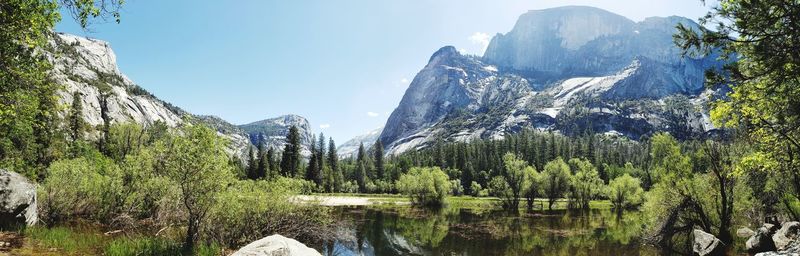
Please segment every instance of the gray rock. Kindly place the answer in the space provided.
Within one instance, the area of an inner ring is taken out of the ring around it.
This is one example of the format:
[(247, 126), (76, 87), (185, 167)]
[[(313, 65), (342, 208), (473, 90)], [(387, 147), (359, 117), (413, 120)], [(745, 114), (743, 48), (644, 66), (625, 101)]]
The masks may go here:
[(737, 229), (737, 233), (736, 231), (737, 236), (743, 238), (750, 237), (756, 234), (756, 232), (746, 227), (744, 227)]
[(717, 238), (713, 235), (700, 230), (695, 229), (693, 232), (694, 237), (693, 250), (695, 253), (701, 256), (710, 255), (721, 255), (723, 252), (724, 243)]
[(295, 240), (276, 234), (253, 242), (241, 248), (230, 256), (313, 256), (317, 255), (322, 256), (319, 252)]
[(17, 173), (0, 169), (0, 227), (6, 227), (22, 225), (34, 225), (38, 222), (36, 186), (25, 177)]
[(796, 241), (790, 243), (784, 250), (780, 251), (773, 251), (758, 253), (754, 255), (758, 256), (800, 256), (800, 244)]
[(746, 241), (746, 247), (747, 251), (752, 253), (757, 252), (762, 252), (773, 251), (776, 249), (772, 237), (776, 230), (773, 224), (765, 224), (761, 227)]
[(781, 228), (771, 237), (776, 247), (779, 251), (784, 250), (793, 242), (797, 242), (798, 235), (800, 235), (800, 222), (793, 221), (795, 222), (784, 222), (781, 226)]

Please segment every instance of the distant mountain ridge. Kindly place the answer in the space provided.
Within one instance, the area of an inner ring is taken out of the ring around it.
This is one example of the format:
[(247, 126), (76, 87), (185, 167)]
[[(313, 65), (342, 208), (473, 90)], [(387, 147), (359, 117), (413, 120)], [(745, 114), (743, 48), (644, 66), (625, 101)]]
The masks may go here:
[(522, 15), (509, 33), (496, 35), (491, 41), (483, 57), (464, 56), (450, 46), (443, 47), (434, 53), (425, 67), (416, 75), (398, 106), (391, 114), (380, 137), (388, 155), (423, 148), (440, 139), (446, 141), (466, 141), (480, 138), (499, 139), (507, 134), (529, 129), (556, 131), (567, 134), (604, 133), (638, 139), (658, 131), (668, 131), (681, 138), (703, 136), (714, 129), (709, 120), (707, 104), (709, 97), (720, 94), (703, 88), (704, 70), (720, 66), (713, 58), (682, 58), (672, 39), (676, 24), (697, 27), (696, 23), (688, 19), (674, 16), (665, 18), (653, 17), (637, 23), (619, 15), (593, 7), (569, 6), (528, 12)]
[(343, 158), (354, 157), (357, 153), (359, 148), (362, 143), (365, 149), (370, 149), (377, 140), (382, 132), (384, 127), (381, 127), (376, 129), (355, 137), (338, 146), (337, 151), (339, 158)]
[(252, 144), (256, 145), (263, 140), (267, 147), (271, 147), (277, 150), (283, 150), (289, 130), (293, 126), (297, 127), (300, 135), (300, 141), (303, 146), (300, 153), (306, 156), (310, 156), (310, 144), (315, 142), (312, 141), (313, 134), (308, 120), (303, 117), (296, 115), (290, 114), (237, 126), (247, 134)]

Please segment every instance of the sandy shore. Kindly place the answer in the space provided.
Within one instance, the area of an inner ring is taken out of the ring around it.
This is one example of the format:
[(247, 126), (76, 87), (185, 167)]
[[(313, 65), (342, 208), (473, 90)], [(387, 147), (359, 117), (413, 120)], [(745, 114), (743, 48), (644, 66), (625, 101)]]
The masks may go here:
[[(370, 205), (376, 203), (380, 203), (389, 202), (391, 201), (384, 201), (379, 198), (364, 197), (348, 196), (336, 196), (314, 195), (299, 195), (292, 198), (301, 202), (315, 202), (320, 205), (327, 206), (363, 206)], [(403, 204), (407, 202), (394, 202), (399, 204)]]

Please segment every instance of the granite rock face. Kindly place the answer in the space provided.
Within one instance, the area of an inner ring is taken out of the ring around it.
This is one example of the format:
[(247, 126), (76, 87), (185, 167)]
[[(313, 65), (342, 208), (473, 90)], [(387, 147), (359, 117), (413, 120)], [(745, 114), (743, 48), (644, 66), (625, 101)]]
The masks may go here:
[(495, 36), (483, 57), (462, 55), (454, 47), (446, 46), (435, 52), (427, 64), (414, 78), (398, 106), (391, 114), (380, 137), (388, 155), (428, 147), (435, 141), (466, 141), (474, 139), (497, 139), (525, 129), (560, 132), (566, 134), (579, 134), (587, 130), (638, 139), (660, 131), (667, 131), (682, 139), (702, 137), (716, 131), (709, 119), (707, 102), (725, 92), (706, 90), (703, 85), (704, 71), (719, 65), (713, 58), (682, 58), (672, 39), (677, 23), (697, 28), (697, 23), (682, 17), (650, 18), (637, 23), (615, 14), (597, 8), (572, 6), (527, 12), (521, 16), (511, 32)]

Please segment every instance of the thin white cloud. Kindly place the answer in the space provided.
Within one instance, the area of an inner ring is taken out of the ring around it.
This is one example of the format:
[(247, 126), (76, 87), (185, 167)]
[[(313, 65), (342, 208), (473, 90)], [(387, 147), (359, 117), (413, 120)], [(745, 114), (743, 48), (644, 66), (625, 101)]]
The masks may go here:
[(366, 113), (369, 117), (375, 117), (379, 116), (379, 113), (374, 112), (370, 111)]
[(407, 78), (403, 78), (399, 81), (404, 84), (410, 83), (409, 82), (409, 80)]
[(481, 32), (474, 32), (468, 39), (474, 44), (480, 45), (481, 46), (481, 50), (480, 54), (483, 54), (488, 46), (491, 39), (491, 37), (489, 34)]
[(322, 129), (326, 129), (330, 127), (332, 125), (325, 123), (327, 124), (321, 124), (319, 127)]

